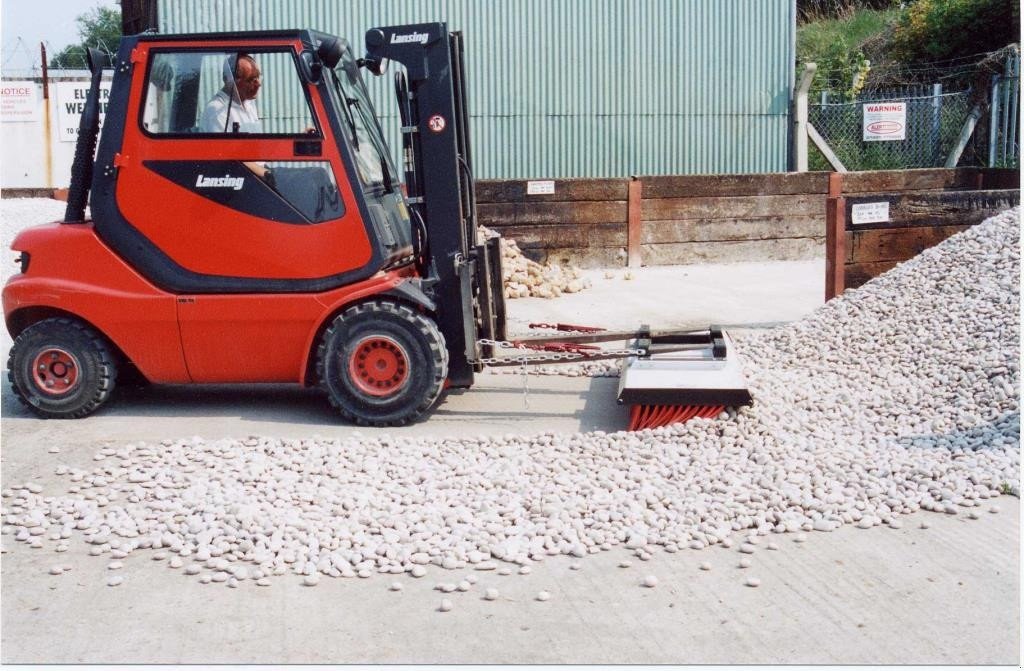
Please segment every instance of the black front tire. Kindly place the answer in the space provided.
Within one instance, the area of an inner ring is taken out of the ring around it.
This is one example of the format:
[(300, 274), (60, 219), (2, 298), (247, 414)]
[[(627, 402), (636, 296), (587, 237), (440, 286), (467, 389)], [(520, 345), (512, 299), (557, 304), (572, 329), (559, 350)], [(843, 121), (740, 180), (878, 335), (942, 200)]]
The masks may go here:
[(346, 419), (360, 425), (387, 426), (403, 425), (415, 420), (433, 405), (441, 393), (448, 369), (448, 355), (444, 339), (433, 320), (405, 305), (386, 300), (375, 300), (352, 306), (336, 317), (321, 339), (317, 356), (317, 371), (320, 383), (332, 404)]
[(93, 329), (78, 320), (67, 318), (50, 318), (27, 327), (15, 340), (8, 360), (8, 378), (17, 397), (33, 412), (43, 418), (66, 419), (86, 417), (108, 400), (114, 389), (117, 371), (114, 355), (106, 340)]

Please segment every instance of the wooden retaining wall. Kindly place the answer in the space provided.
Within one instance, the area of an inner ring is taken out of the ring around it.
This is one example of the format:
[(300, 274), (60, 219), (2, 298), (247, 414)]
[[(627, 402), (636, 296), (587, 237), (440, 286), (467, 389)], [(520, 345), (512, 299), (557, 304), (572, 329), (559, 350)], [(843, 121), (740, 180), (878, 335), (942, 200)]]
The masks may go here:
[[(477, 183), (479, 222), (516, 241), (527, 256), (541, 262), (572, 263), (586, 267), (633, 265), (668, 265), (717, 262), (810, 259), (825, 256), (826, 213), (830, 172), (734, 175), (655, 176), (626, 179), (582, 179), (554, 180), (545, 185), (553, 193), (529, 194), (529, 180), (485, 180)], [(918, 213), (919, 219), (929, 207), (948, 208), (948, 219), (965, 208), (916, 196), (912, 192), (966, 191), (1018, 189), (1019, 175), (1017, 171), (964, 168), (845, 173), (843, 190), (849, 197), (887, 193), (907, 195), (893, 211)], [(1001, 195), (966, 208), (979, 221), (1008, 199)], [(868, 237), (863, 236), (856, 241), (857, 249), (866, 249)], [(895, 262), (895, 258), (879, 258), (871, 263)]]
[[(827, 206), (826, 299), (842, 293), (845, 289), (857, 287), (945, 239), (1019, 203), (1019, 173), (1015, 171), (979, 169), (959, 169), (939, 171), (909, 171), (888, 179), (879, 177), (880, 173), (832, 173), (830, 198)], [(854, 214), (857, 207), (880, 205), (888, 208), (888, 221), (858, 223)]]

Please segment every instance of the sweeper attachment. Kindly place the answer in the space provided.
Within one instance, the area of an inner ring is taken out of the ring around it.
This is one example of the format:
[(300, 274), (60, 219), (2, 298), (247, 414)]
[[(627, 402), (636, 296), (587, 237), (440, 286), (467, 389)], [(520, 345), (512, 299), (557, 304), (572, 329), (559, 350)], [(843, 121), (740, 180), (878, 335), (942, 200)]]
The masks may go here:
[(621, 367), (618, 402), (630, 406), (629, 430), (654, 428), (699, 417), (708, 418), (716, 417), (728, 407), (748, 405), (752, 402), (739, 362), (728, 336), (720, 330), (712, 328), (705, 332), (656, 334), (638, 339), (635, 346), (648, 355), (628, 357)]
[[(478, 230), (462, 36), (438, 23), (373, 28), (366, 33), (363, 59), (343, 39), (312, 30), (125, 36), (116, 55), (102, 134), (98, 126), (102, 54), (90, 53), (91, 85), (79, 133), (66, 220), (22, 231), (13, 244), (22, 266), (3, 289), (4, 316), (13, 340), (8, 372), (15, 394), (42, 417), (71, 418), (86, 416), (108, 401), (120, 374), (159, 384), (292, 383), (319, 387), (345, 420), (377, 426), (406, 424), (428, 412), (446, 388), (469, 388), (485, 366), (624, 358), (620, 402), (632, 406), (632, 429), (718, 413), (722, 407), (750, 402), (723, 332), (580, 332), (507, 341), (499, 238), (482, 240)], [(383, 75), (389, 62), (400, 64), (393, 80), (401, 122), (404, 179), (401, 184), (361, 72)], [(627, 342), (619, 349), (602, 349), (594, 343)]]
[[(506, 353), (481, 360), (491, 367), (541, 365), (615, 359), (622, 360), (617, 402), (629, 408), (629, 431), (651, 429), (696, 418), (714, 418), (730, 407), (750, 405), (752, 401), (738, 356), (728, 335), (719, 328), (697, 330), (653, 331), (645, 325), (636, 331), (607, 331), (601, 328), (564, 324), (548, 324), (534, 323), (529, 328), (542, 328), (571, 333), (525, 337), (509, 341), (484, 341), (486, 346), (517, 350), (517, 354)], [(604, 349), (595, 343), (624, 342), (622, 349)]]

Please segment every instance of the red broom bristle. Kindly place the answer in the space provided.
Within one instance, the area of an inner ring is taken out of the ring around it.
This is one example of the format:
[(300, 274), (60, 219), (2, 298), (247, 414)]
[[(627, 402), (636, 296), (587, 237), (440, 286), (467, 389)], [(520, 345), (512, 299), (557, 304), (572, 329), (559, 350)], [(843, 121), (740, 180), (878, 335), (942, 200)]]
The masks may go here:
[(661, 427), (675, 423), (684, 422), (697, 417), (706, 418), (712, 418), (724, 411), (725, 406), (653, 405), (635, 405), (631, 407), (630, 414), (629, 431), (635, 431)]

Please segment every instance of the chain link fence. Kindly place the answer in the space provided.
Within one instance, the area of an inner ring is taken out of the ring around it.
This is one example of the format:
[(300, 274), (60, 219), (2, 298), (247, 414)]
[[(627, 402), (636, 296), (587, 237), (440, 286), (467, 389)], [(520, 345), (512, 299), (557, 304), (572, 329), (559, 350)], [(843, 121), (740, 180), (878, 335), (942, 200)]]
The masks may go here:
[[(880, 90), (860, 95), (854, 100), (845, 100), (823, 93), (821, 103), (809, 105), (809, 120), (848, 171), (941, 167), (955, 147), (961, 131), (973, 106), (971, 90), (944, 93), (937, 87), (914, 86)], [(865, 108), (869, 103), (905, 102), (905, 140), (864, 140), (864, 122)], [(817, 148), (812, 145), (808, 158), (810, 170), (831, 170), (830, 164)]]

